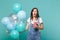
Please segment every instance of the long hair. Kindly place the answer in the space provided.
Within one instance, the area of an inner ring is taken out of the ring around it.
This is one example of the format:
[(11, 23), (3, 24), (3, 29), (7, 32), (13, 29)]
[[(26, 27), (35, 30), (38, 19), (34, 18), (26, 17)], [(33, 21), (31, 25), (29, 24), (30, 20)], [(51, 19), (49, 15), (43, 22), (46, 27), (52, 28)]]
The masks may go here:
[(37, 8), (34, 8), (31, 10), (31, 13), (30, 18), (33, 19), (33, 13), (32, 13), (34, 10), (35, 9), (37, 10), (37, 14), (36, 17), (38, 20), (39, 14), (39, 12)]

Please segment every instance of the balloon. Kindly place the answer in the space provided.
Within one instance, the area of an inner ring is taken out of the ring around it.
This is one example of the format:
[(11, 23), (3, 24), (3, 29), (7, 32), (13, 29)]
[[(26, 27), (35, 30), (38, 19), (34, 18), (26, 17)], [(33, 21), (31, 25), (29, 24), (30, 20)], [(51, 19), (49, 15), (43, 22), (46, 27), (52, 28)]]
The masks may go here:
[(12, 14), (9, 16), (15, 20), (17, 19), (17, 16), (14, 14)]
[(27, 26), (21, 21), (18, 25), (17, 23), (16, 29), (17, 31), (21, 32), (25, 30), (25, 26)]
[(10, 17), (11, 23), (12, 23), (16, 25), (18, 22), (19, 21), (17, 16), (15, 14), (11, 14)]
[(12, 30), (10, 34), (11, 38), (15, 39), (19, 38), (19, 35), (18, 31), (14, 30)]
[(19, 21), (15, 20), (14, 20), (13, 24), (16, 25), (17, 25)]
[(3, 23), (1, 24), (8, 25), (6, 24), (10, 23), (9, 17), (4, 17), (5, 18), (2, 18), (1, 22)]
[(24, 11), (19, 11), (17, 15), (17, 16), (20, 20), (24, 20), (26, 17), (26, 12)]
[(15, 29), (15, 25), (11, 24), (13, 23), (8, 23), (10, 24), (7, 24), (7, 28), (10, 32), (11, 31)]
[(16, 3), (15, 5), (14, 3), (13, 10), (13, 11), (17, 13), (19, 11), (23, 8), (22, 7), (20, 3)]

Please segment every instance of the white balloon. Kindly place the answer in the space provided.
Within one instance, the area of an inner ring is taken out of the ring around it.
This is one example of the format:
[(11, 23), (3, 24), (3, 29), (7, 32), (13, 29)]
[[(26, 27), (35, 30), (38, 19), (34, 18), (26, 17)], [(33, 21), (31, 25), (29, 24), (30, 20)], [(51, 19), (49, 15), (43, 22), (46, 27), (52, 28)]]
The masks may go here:
[(12, 17), (15, 21), (17, 18), (17, 16), (16, 15), (12, 15)]
[(13, 24), (16, 25), (17, 25), (19, 21), (18, 20), (14, 20)]
[(11, 24), (13, 23), (8, 23), (10, 24), (7, 24), (7, 29), (10, 30), (14, 30), (15, 29), (15, 25)]
[(17, 18), (16, 14), (11, 14), (10, 17), (11, 18), (14, 20), (18, 19)]
[(9, 17), (4, 17), (5, 18), (2, 18), (1, 22), (3, 23), (1, 24), (8, 25), (6, 24), (10, 23)]
[(18, 22), (18, 18), (15, 14), (11, 14), (10, 19), (12, 24), (16, 25)]
[(24, 11), (19, 11), (17, 15), (18, 18), (21, 19), (25, 19), (26, 17), (26, 12)]

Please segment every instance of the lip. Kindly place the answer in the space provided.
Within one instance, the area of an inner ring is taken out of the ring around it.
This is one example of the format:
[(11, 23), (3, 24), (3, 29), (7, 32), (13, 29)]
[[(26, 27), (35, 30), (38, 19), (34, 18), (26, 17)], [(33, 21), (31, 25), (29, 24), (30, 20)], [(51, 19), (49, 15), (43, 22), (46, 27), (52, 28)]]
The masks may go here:
[(35, 15), (35, 14), (34, 13), (34, 15)]

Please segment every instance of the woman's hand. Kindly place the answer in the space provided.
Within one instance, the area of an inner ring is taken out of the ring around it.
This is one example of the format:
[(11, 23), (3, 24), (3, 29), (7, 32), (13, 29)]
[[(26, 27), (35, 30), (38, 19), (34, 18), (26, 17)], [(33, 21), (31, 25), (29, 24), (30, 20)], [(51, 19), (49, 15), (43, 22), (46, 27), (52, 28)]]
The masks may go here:
[(35, 29), (43, 30), (44, 27), (43, 24), (42, 22), (39, 26), (37, 23)]
[(38, 29), (38, 24), (33, 25), (36, 26), (34, 28), (36, 32), (39, 28)]
[(42, 30), (44, 29), (43, 23), (40, 23), (39, 29)]

